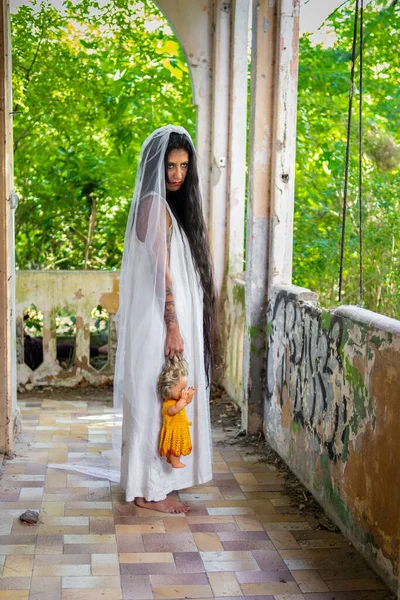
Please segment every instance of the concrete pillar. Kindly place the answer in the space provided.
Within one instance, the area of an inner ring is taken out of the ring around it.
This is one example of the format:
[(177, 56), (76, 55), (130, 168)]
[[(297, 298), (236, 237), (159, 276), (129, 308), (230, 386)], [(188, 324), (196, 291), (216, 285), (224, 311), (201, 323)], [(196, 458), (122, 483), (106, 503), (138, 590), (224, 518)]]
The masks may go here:
[(216, 285), (221, 292), (226, 272), (226, 238), (228, 175), (227, 167), (228, 163), (229, 113), (230, 78), (231, 13), (231, 1), (215, 0), (214, 12), (213, 62), (212, 79), (212, 117), (211, 140), (211, 161), (210, 170), (209, 213), (208, 217), (210, 242), (214, 262)]
[(247, 230), (246, 273), (246, 328), (244, 370), (244, 384), (247, 397), (247, 412), (243, 418), (243, 424), (251, 435), (262, 431), (264, 413), (266, 344), (266, 310), (269, 286), (276, 282), (291, 283), (292, 248), (295, 157), (295, 123), (297, 90), (298, 30), (299, 0), (255, 0), (253, 4), (253, 24), (249, 170), (249, 196)]
[(7, 453), (12, 450), (12, 396), (13, 392), (12, 379), (12, 357), (14, 353), (12, 346), (12, 332), (11, 328), (12, 316), (12, 298), (11, 289), (12, 267), (10, 241), (11, 214), (10, 197), (11, 167), (10, 160), (11, 154), (11, 92), (9, 11), (6, 0), (1, 0), (0, 5), (0, 452)]
[(228, 236), (228, 275), (233, 276), (243, 272), (245, 196), (246, 170), (247, 116), (247, 91), (249, 19), (250, 0), (232, 0), (232, 20), (230, 74), (229, 134), (228, 192), (228, 214), (227, 218)]
[(296, 131), (297, 105), (298, 73), (299, 22), (300, 0), (281, 0), (279, 19), (279, 39), (275, 99), (274, 144), (272, 159), (271, 217), (272, 221), (270, 255), (271, 261), (270, 270), (270, 284), (291, 284), (292, 278), (294, 186), (295, 177)]
[[(240, 155), (245, 151), (244, 134), (244, 126), (240, 125), (237, 131), (230, 127), (229, 112), (232, 107), (230, 96), (232, 89), (230, 81), (231, 74), (231, 39), (232, 1), (235, 5), (236, 37), (247, 36), (247, 19), (245, 20), (244, 31), (240, 31), (240, 15), (246, 11), (249, 0), (205, 0), (201, 3), (196, 0), (157, 0), (158, 5), (171, 25), (184, 50), (192, 79), (193, 89), (193, 102), (197, 108), (197, 146), (206, 220), (208, 227), (211, 249), (214, 262), (217, 287), (221, 291), (226, 273), (227, 265), (227, 244), (235, 247), (229, 250), (232, 261), (236, 266), (240, 264), (242, 249), (235, 248), (237, 241), (243, 238), (243, 225), (238, 223), (238, 214), (243, 219), (243, 212), (235, 202), (240, 197), (243, 186), (244, 164), (241, 158), (237, 164), (243, 164), (228, 175), (228, 167), (231, 147)], [(236, 84), (235, 114), (239, 113), (246, 93), (245, 84), (241, 90)], [(228, 193), (233, 192), (231, 204), (236, 207), (232, 212), (232, 219), (236, 224), (229, 223), (227, 228), (227, 213)], [(235, 62), (240, 63), (239, 53), (243, 48), (242, 69), (247, 61), (247, 49), (241, 45), (235, 53)], [(237, 82), (242, 75), (234, 72)]]
[(77, 311), (76, 317), (75, 360), (75, 365), (80, 368), (86, 369), (90, 368), (90, 315), (86, 314), (82, 314), (82, 306), (78, 304), (81, 314)]
[(57, 354), (56, 323), (56, 319), (57, 309), (52, 307), (42, 309), (43, 317), (43, 362), (51, 367), (58, 365), (57, 358)]
[(247, 117), (248, 83), (248, 56), (250, 0), (232, 0), (231, 9), (230, 79), (229, 90), (229, 106), (228, 115), (229, 119), (227, 201), (227, 219), (226, 252), (224, 282), (221, 305), (223, 306), (222, 331), (226, 369), (224, 374), (223, 385), (232, 398), (242, 407), (244, 400), (242, 380), (243, 370), (243, 339), (245, 304), (243, 271), (244, 247), (244, 226), (246, 183)]

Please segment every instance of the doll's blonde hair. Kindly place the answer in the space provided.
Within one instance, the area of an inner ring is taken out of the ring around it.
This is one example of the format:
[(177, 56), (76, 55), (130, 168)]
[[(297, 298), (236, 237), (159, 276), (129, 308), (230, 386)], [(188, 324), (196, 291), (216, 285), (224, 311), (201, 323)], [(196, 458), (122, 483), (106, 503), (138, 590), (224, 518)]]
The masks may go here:
[(157, 389), (159, 396), (163, 399), (170, 399), (170, 388), (178, 384), (181, 379), (187, 376), (188, 366), (186, 361), (182, 358), (176, 356), (172, 359), (167, 358), (164, 364), (158, 379)]

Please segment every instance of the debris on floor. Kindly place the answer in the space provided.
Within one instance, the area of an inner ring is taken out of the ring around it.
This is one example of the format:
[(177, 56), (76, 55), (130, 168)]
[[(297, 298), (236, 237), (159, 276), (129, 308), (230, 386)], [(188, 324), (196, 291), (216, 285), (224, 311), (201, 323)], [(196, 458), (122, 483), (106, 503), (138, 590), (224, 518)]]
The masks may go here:
[[(339, 528), (335, 525), (312, 495), (291, 471), (284, 461), (269, 445), (262, 436), (246, 436), (241, 429), (241, 416), (239, 408), (226, 393), (222, 388), (214, 386), (212, 390), (212, 398), (210, 402), (211, 410), (211, 420), (213, 426), (221, 427), (227, 435), (223, 443), (247, 449), (247, 456), (257, 456), (257, 462), (271, 465), (284, 474), (284, 492), (298, 509), (300, 513), (315, 519), (316, 529), (332, 532), (340, 532)], [(293, 505), (287, 510), (293, 513)]]
[(19, 516), (20, 521), (29, 525), (34, 525), (38, 523), (39, 519), (39, 512), (27, 509), (22, 515), (21, 513), (20, 518)]

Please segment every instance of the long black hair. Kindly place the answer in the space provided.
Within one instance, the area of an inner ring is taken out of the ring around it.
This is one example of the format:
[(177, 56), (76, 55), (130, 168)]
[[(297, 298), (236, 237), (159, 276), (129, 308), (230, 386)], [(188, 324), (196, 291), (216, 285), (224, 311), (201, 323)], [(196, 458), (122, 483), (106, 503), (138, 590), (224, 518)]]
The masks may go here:
[(197, 161), (192, 145), (186, 135), (173, 132), (170, 136), (164, 159), (166, 181), (168, 181), (168, 156), (172, 150), (184, 150), (188, 153), (189, 159), (188, 170), (183, 184), (179, 190), (167, 193), (167, 202), (179, 224), (187, 236), (193, 260), (199, 275), (203, 292), (203, 322), (204, 356), (205, 369), (208, 383), (210, 383), (210, 377), (219, 357), (219, 332), (217, 298), (214, 281), (213, 265), (210, 253), (205, 221), (202, 210)]

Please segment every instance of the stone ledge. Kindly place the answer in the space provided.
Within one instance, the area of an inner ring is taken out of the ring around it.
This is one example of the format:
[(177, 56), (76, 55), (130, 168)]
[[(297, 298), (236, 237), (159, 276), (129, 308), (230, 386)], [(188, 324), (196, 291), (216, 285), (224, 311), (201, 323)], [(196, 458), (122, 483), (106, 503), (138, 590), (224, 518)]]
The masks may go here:
[(370, 327), (384, 331), (395, 335), (400, 336), (400, 321), (375, 312), (351, 305), (339, 306), (334, 310), (334, 314), (340, 316), (347, 318), (358, 323), (364, 324)]
[(294, 285), (281, 284), (277, 284), (272, 286), (270, 291), (272, 295), (276, 295), (282, 291), (286, 292), (290, 296), (295, 298), (302, 302), (310, 302), (314, 304), (318, 302), (319, 294), (306, 288)]

